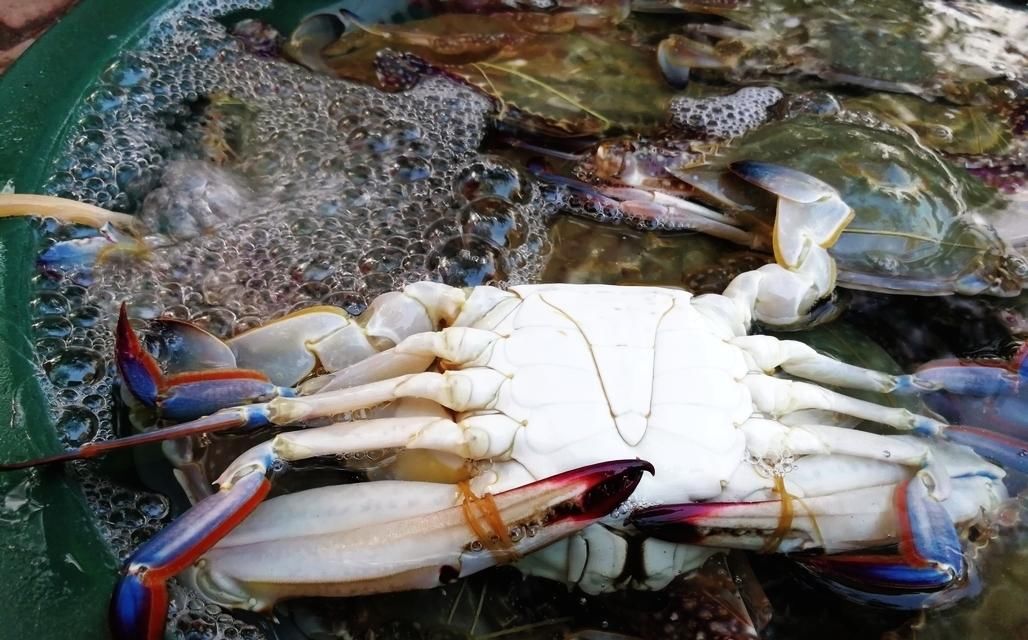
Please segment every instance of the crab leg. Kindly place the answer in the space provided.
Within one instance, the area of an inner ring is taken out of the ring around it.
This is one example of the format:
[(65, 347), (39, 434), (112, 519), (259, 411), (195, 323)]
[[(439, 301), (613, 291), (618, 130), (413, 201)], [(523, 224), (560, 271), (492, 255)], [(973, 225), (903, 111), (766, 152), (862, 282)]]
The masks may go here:
[[(210, 599), (231, 606), (261, 610), (280, 598), (295, 595), (355, 595), (404, 589), (429, 588), (514, 559), (583, 528), (608, 514), (634, 491), (644, 471), (654, 471), (646, 461), (630, 460), (601, 463), (575, 470), (492, 496), (458, 498), (452, 486), (442, 491), (412, 483), (415, 506), (407, 513), (386, 511), (382, 505), (403, 497), (406, 482), (335, 487), (331, 497), (337, 504), (327, 527), (319, 512), (306, 508), (296, 511), (304, 493), (282, 496), (267, 516), (290, 514), (297, 516), (277, 523), (257, 512), (261, 532), (254, 538), (254, 527), (245, 528), (223, 548), (214, 545), (251, 512), (268, 492), (269, 480), (255, 467), (241, 472), (136, 551), (129, 560), (112, 602), (112, 627), (117, 639), (162, 638), (167, 605), (165, 580), (195, 563), (192, 580)], [(362, 512), (347, 511), (348, 493), (356, 495)], [(491, 539), (481, 540), (481, 532), (491, 533)]]
[(598, 187), (576, 179), (552, 173), (538, 166), (529, 166), (535, 176), (547, 182), (561, 185), (583, 196), (620, 209), (629, 219), (667, 230), (698, 231), (751, 248), (765, 248), (765, 242), (759, 235), (739, 228), (740, 220), (704, 206), (669, 194), (628, 187)]
[[(405, 398), (420, 398), (434, 401), (455, 412), (486, 407), (493, 401), (508, 378), (503, 373), (479, 366), (468, 370), (450, 370), (443, 373), (426, 372), (406, 375), (356, 386), (297, 397), (282, 394), (270, 401), (223, 410), (199, 419), (126, 438), (88, 445), (58, 455), (2, 466), (0, 471), (91, 457), (126, 447), (222, 430), (292, 425), (308, 420), (334, 416)], [(499, 336), (492, 332), (466, 327), (452, 327), (443, 331), (413, 335), (383, 356), (414, 356), (431, 360), (438, 358), (451, 363), (470, 364), (486, 353)], [(130, 379), (138, 375), (145, 381), (139, 385), (144, 396), (157, 396), (160, 386), (152, 385), (150, 373), (136, 374), (149, 369), (148, 355), (140, 349), (140, 359), (126, 361), (124, 377)]]
[(857, 399), (805, 382), (781, 379), (761, 374), (751, 374), (742, 381), (749, 388), (755, 408), (776, 417), (806, 409), (822, 409), (884, 424), (900, 430), (911, 431), (923, 435), (937, 435), (944, 431), (947, 425), (929, 417), (913, 413), (905, 409), (887, 407)]
[(326, 455), (337, 455), (379, 449), (405, 448), (410, 449), (424, 449), (450, 453), (466, 459), (503, 459), (513, 445), (514, 436), (521, 424), (503, 415), (470, 416), (458, 423), (448, 419), (433, 416), (385, 418), (345, 422), (315, 429), (283, 433), (248, 450), (227, 467), (218, 482), (224, 482), (240, 469), (255, 465), (268, 470), (277, 462), (290, 462)]
[(128, 560), (113, 593), (110, 610), (110, 623), (113, 636), (119, 640), (157, 639), (163, 637), (168, 601), (166, 581), (190, 565), (256, 508), (270, 490), (270, 483), (263, 474), (251, 472), (238, 479), (231, 490), (219, 491), (193, 506), (185, 517), (179, 518), (163, 529), (135, 552)]
[(778, 339), (770, 336), (758, 335), (747, 335), (732, 339), (732, 343), (746, 351), (764, 372), (770, 374), (779, 368), (792, 375), (828, 385), (886, 393), (910, 390), (927, 391), (935, 388), (928, 380), (923, 381), (912, 376), (897, 376), (845, 363), (820, 353), (802, 342)]
[[(940, 590), (964, 578), (966, 567), (959, 539), (951, 516), (938, 500), (932, 497), (928, 486), (932, 481), (922, 472), (894, 487), (885, 486), (859, 490), (847, 494), (802, 499), (795, 518), (776, 550), (792, 551), (826, 545), (825, 537), (835, 537), (836, 518), (852, 519), (857, 509), (868, 514), (887, 511), (891, 503), (897, 518), (889, 534), (898, 536), (898, 555), (830, 555), (801, 560), (830, 579), (848, 579), (867, 588), (910, 590)], [(733, 531), (774, 531), (780, 526), (781, 500), (744, 503), (693, 503), (646, 508), (633, 514), (629, 520), (641, 530), (662, 539), (703, 544), (724, 544), (736, 548), (751, 546), (757, 550), (765, 550), (764, 537), (743, 534), (733, 537)], [(798, 520), (808, 521), (807, 525), (799, 525)], [(812, 534), (823, 537), (818, 541)]]

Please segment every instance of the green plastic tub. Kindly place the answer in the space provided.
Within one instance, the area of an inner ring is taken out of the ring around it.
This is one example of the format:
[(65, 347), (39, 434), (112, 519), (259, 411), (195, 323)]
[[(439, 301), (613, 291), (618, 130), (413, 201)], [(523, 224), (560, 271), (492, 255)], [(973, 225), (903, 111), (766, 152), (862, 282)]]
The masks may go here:
[[(80, 491), (59, 468), (38, 472), (23, 472), (0, 475), (0, 640), (107, 638), (106, 605), (119, 565), (107, 549), (94, 524)], [(0, 79), (0, 188), (11, 181), (18, 192), (38, 193), (80, 98), (119, 50), (132, 45), (144, 33), (151, 18), (175, 3), (168, 0), (83, 0), (24, 54)], [(36, 367), (31, 340), (29, 304), (37, 250), (36, 239), (27, 219), (0, 219), (0, 301), (3, 311), (0, 327), (0, 460), (13, 460), (55, 451), (59, 446), (42, 391), (36, 381)], [(277, 7), (250, 15), (266, 19), (286, 34), (305, 15), (333, 3), (323, 0), (278, 0)], [(370, 21), (403, 14), (404, 0), (339, 2)], [(227, 17), (231, 21), (247, 16), (238, 14)]]

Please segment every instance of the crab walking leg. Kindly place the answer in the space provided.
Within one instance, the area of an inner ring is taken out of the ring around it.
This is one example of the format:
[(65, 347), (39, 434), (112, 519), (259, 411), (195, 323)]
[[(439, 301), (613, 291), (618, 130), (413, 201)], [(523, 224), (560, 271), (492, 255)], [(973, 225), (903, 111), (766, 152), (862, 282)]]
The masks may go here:
[(270, 483), (262, 473), (249, 473), (238, 479), (231, 491), (220, 491), (198, 503), (190, 509), (187, 516), (177, 519), (138, 549), (128, 560), (113, 593), (110, 610), (110, 622), (112, 634), (117, 640), (155, 640), (163, 637), (168, 601), (166, 581), (190, 565), (251, 512), (270, 491)]
[[(302, 596), (348, 596), (437, 586), (497, 564), (511, 561), (584, 528), (608, 514), (633, 492), (644, 472), (652, 472), (652, 467), (644, 461), (628, 460), (601, 463), (571, 471), (491, 496), (467, 497), (451, 486), (400, 482), (335, 487), (327, 497), (333, 504), (328, 520), (307, 505), (302, 493), (271, 500), (265, 517), (260, 508), (255, 514), (262, 527), (244, 525), (240, 532), (214, 547), (195, 566), (190, 579), (205, 596), (226, 606), (260, 610), (283, 598)], [(405, 486), (410, 484), (414, 493), (408, 500)], [(277, 517), (294, 513), (295, 519)]]
[(345, 422), (319, 428), (281, 434), (250, 449), (230, 464), (218, 480), (218, 484), (230, 483), (234, 475), (253, 466), (269, 470), (278, 461), (290, 462), (326, 455), (339, 455), (376, 449), (406, 448), (411, 449), (426, 449), (454, 454), (466, 459), (504, 459), (512, 447), (515, 434), (522, 426), (516, 420), (498, 414), (467, 417), (459, 422), (434, 416), (385, 418)]
[(778, 368), (792, 375), (814, 381), (822, 384), (884, 393), (934, 390), (937, 386), (909, 375), (894, 375), (845, 363), (820, 353), (804, 343), (790, 340), (780, 340), (772, 336), (758, 335), (748, 335), (733, 339), (731, 343), (747, 352), (764, 372), (770, 374)]
[(797, 411), (809, 409), (822, 409), (884, 424), (903, 431), (911, 431), (923, 435), (938, 435), (946, 429), (947, 425), (940, 421), (899, 408), (886, 407), (854, 398), (809, 383), (778, 378), (762, 374), (752, 374), (745, 377), (742, 381), (749, 389), (755, 408), (776, 418)]
[(927, 464), (929, 457), (927, 444), (911, 439), (902, 439), (841, 427), (810, 424), (799, 426), (787, 426), (777, 421), (763, 418), (752, 418), (738, 427), (746, 434), (747, 454), (772, 465), (788, 457), (811, 455), (845, 455), (920, 468)]

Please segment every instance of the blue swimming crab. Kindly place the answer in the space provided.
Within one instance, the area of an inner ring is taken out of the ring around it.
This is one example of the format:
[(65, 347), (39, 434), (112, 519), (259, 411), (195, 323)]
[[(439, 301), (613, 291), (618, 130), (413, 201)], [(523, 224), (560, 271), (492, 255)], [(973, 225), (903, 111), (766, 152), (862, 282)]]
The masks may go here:
[[(945, 99), (957, 104), (987, 104), (1004, 97), (1022, 81), (1028, 52), (1020, 37), (1028, 23), (1028, 15), (1022, 10), (962, 1), (944, 3), (909, 0), (882, 3), (857, 0), (727, 0), (719, 2), (663, 0), (636, 0), (632, 10), (696, 14), (696, 19), (660, 43), (659, 60), (669, 79), (681, 79), (696, 71), (725, 79), (734, 84), (772, 81), (787, 85), (847, 86), (851, 88)], [(717, 16), (706, 20), (703, 14)]]
[[(766, 193), (754, 189), (730, 169), (734, 161), (755, 160), (781, 164), (824, 180), (853, 207), (855, 218), (831, 249), (843, 287), (919, 295), (984, 294), (1009, 297), (1019, 295), (1028, 277), (1028, 261), (999, 235), (988, 216), (995, 194), (963, 169), (953, 165), (925, 146), (911, 131), (890, 125), (867, 113), (843, 111), (829, 115), (802, 113), (766, 123), (733, 140), (695, 140), (674, 134), (662, 139), (623, 138), (601, 142), (590, 154), (570, 157), (578, 162), (576, 179), (562, 176), (537, 163), (531, 166), (538, 177), (570, 188), (603, 214), (650, 228), (701, 231), (758, 250), (770, 251), (773, 241), (787, 242), (771, 232), (773, 227), (796, 224), (788, 210), (768, 219)], [(795, 256), (798, 244), (773, 248)]]
[[(902, 395), (941, 391), (982, 396), (1015, 393), (1024, 374), (983, 368), (929, 368), (912, 375), (892, 375), (836, 361), (799, 342), (751, 333), (754, 324), (779, 326), (795, 324), (834, 289), (837, 272), (829, 250), (854, 214), (832, 186), (792, 169), (756, 162), (738, 162), (731, 171), (769, 192), (793, 226), (776, 225), (777, 262), (738, 275), (721, 294), (694, 295), (671, 288), (554, 284), (460, 289), (423, 281), (377, 298), (359, 318), (333, 307), (307, 308), (220, 342), (191, 328), (193, 343), (223, 354), (223, 368), (168, 374), (140, 342), (123, 307), (116, 332), (116, 364), (128, 400), (171, 426), (1, 467), (7, 470), (93, 457), (128, 446), (221, 431), (269, 429), (277, 434), (237, 457), (215, 482), (219, 488), (139, 548), (127, 561), (113, 595), (111, 625), (116, 638), (163, 638), (168, 579), (178, 574), (207, 599), (231, 607), (265, 611), (278, 600), (305, 595), (350, 595), (433, 587), (499, 563), (516, 562), (523, 570), (565, 581), (592, 593), (624, 588), (659, 589), (721, 548), (786, 553), (848, 597), (906, 607), (941, 606), (960, 598), (975, 571), (962, 551), (962, 532), (991, 523), (1007, 499), (1003, 467), (1024, 473), (1025, 459), (988, 430), (947, 424), (935, 418), (853, 398), (820, 385)], [(266, 500), (272, 482), (294, 462), (321, 456), (347, 457), (370, 449), (392, 451), (391, 479), (306, 490)], [(0, 207), (78, 217), (78, 204), (0, 196)], [(902, 435), (882, 435), (839, 425), (843, 417), (874, 421)]]

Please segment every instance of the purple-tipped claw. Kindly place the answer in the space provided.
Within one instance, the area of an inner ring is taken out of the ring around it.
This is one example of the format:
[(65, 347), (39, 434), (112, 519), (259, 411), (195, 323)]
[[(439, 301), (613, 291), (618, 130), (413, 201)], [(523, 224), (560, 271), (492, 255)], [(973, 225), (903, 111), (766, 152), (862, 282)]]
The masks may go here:
[(641, 480), (644, 472), (654, 474), (654, 467), (647, 461), (635, 459), (613, 461), (595, 464), (552, 476), (527, 486), (526, 488), (539, 488), (546, 485), (559, 486), (569, 484), (580, 484), (586, 487), (575, 499), (554, 507), (558, 520), (595, 520), (606, 516), (629, 498)]
[(198, 503), (139, 548), (128, 560), (113, 593), (110, 609), (110, 624), (113, 637), (117, 640), (159, 640), (163, 638), (168, 601), (166, 581), (193, 563), (236, 526), (257, 507), (270, 490), (270, 483), (262, 473), (253, 472), (235, 481), (231, 488), (221, 490)]
[(123, 383), (134, 398), (145, 407), (156, 408), (161, 389), (165, 386), (165, 378), (154, 358), (144, 348), (129, 320), (126, 306), (123, 302), (120, 309), (118, 322), (116, 327), (115, 360)]

